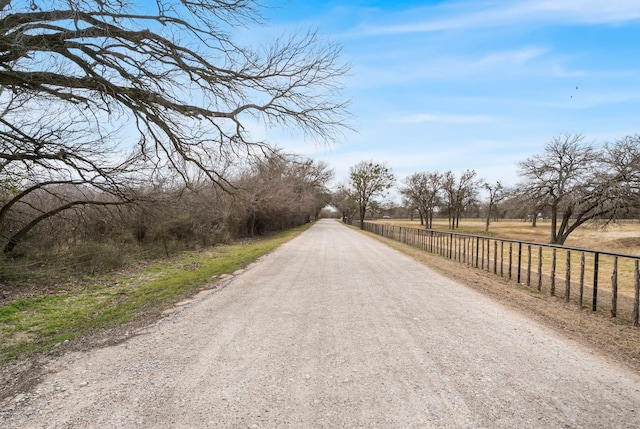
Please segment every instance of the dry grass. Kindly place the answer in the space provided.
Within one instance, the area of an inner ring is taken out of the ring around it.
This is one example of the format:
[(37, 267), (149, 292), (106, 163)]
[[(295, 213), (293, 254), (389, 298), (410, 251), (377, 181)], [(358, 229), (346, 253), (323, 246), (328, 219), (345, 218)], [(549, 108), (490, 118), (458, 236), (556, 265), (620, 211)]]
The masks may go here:
[[(566, 246), (630, 254), (640, 255), (640, 222), (627, 221), (608, 225), (600, 223), (587, 224), (580, 227), (570, 235), (565, 244)], [(462, 219), (456, 232), (512, 239), (547, 244), (550, 240), (550, 221), (538, 221), (536, 227), (532, 227), (530, 222), (524, 222), (520, 220), (503, 220), (490, 222), (489, 232), (485, 232), (485, 221), (480, 219)], [(384, 223), (417, 228), (422, 228), (418, 220), (412, 221), (405, 219), (376, 220), (377, 223)], [(433, 229), (448, 230), (446, 219), (435, 219)]]
[[(444, 275), (483, 293), (510, 308), (524, 314), (558, 333), (575, 341), (581, 346), (601, 354), (610, 360), (640, 374), (640, 328), (635, 328), (628, 323), (609, 317), (606, 312), (595, 313), (570, 303), (565, 303), (563, 299), (539, 292), (534, 288), (530, 288), (505, 279), (483, 270), (474, 268), (462, 263), (422, 251), (410, 246), (372, 234), (366, 233), (373, 237), (425, 264)], [(640, 225), (635, 225), (636, 231), (640, 231)], [(591, 232), (587, 231), (584, 236), (588, 238)]]

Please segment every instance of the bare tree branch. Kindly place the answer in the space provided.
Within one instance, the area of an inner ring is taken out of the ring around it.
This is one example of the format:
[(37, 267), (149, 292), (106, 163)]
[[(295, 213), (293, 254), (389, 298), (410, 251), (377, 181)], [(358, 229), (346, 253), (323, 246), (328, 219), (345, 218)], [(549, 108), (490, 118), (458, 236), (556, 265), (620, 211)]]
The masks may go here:
[[(95, 201), (96, 192), (122, 202), (129, 200), (137, 183), (167, 174), (178, 175), (188, 185), (201, 175), (229, 193), (235, 190), (233, 179), (222, 166), (241, 162), (248, 156), (261, 156), (274, 150), (267, 141), (254, 140), (248, 131), (258, 122), (271, 127), (293, 127), (319, 140), (332, 141), (347, 125), (347, 103), (339, 99), (339, 80), (349, 68), (339, 63), (340, 47), (323, 41), (313, 31), (280, 38), (265, 46), (242, 46), (231, 37), (239, 25), (260, 24), (260, 2), (252, 0), (157, 1), (154, 7), (120, 0), (78, 1), (57, 0), (24, 2), (0, 0), (0, 221), (4, 237), (8, 226), (25, 225), (27, 213), (42, 221), (49, 209), (60, 214), (58, 207), (77, 207), (79, 200), (63, 194), (73, 186), (76, 193), (86, 193), (88, 201)], [(59, 204), (55, 207), (39, 207), (36, 196), (48, 192)]]

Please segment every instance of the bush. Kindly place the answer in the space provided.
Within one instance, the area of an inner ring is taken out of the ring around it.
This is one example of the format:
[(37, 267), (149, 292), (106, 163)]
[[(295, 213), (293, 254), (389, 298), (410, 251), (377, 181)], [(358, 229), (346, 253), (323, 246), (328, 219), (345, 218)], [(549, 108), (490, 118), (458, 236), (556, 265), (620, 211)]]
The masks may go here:
[(64, 259), (68, 259), (69, 266), (73, 267), (75, 272), (82, 274), (94, 275), (97, 273), (103, 273), (123, 268), (127, 263), (128, 259), (123, 247), (108, 243), (84, 242), (69, 249), (68, 253)]
[(15, 281), (18, 276), (16, 272), (14, 267), (8, 262), (3, 257), (0, 261), (0, 282), (4, 283), (12, 281)]

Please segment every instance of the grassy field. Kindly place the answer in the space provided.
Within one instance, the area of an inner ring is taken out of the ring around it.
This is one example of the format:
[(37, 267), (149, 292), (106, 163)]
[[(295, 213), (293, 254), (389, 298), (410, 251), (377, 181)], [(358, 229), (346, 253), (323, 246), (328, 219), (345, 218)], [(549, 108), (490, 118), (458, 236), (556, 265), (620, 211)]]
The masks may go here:
[(266, 238), (251, 241), (243, 244), (218, 246), (198, 252), (185, 252), (176, 257), (159, 261), (138, 269), (132, 268), (120, 273), (99, 276), (80, 282), (59, 283), (56, 291), (0, 303), (0, 364), (30, 352), (40, 352), (51, 348), (65, 341), (74, 339), (96, 330), (115, 327), (129, 322), (137, 318), (157, 314), (182, 299), (214, 284), (219, 275), (228, 274), (266, 254), (308, 228), (311, 223), (299, 228)]
[[(565, 244), (566, 246), (640, 255), (640, 222), (625, 221), (620, 223), (606, 225), (602, 224), (587, 224), (580, 227), (570, 235)], [(530, 222), (524, 222), (520, 220), (503, 220), (490, 223), (489, 231), (485, 233), (485, 221), (481, 219), (462, 219), (456, 232), (542, 243), (550, 243), (550, 221), (538, 221), (536, 227), (532, 227)], [(417, 228), (421, 228), (419, 220), (410, 221), (409, 219), (390, 219), (375, 221), (379, 223), (384, 223)], [(448, 230), (446, 219), (435, 219), (433, 229), (442, 230)]]
[[(564, 246), (631, 255), (640, 255), (640, 223), (626, 221), (614, 224), (590, 224), (582, 226), (571, 234)], [(552, 274), (554, 250), (547, 247), (542, 247), (542, 290), (550, 293), (552, 276), (555, 282), (555, 293), (559, 296), (564, 296), (569, 277), (569, 298), (575, 301), (579, 300), (579, 290), (582, 252), (559, 249), (555, 250), (555, 269)], [(550, 241), (550, 221), (539, 221), (537, 227), (532, 227), (530, 222), (524, 222), (520, 220), (504, 220), (490, 223), (489, 231), (485, 232), (484, 219), (461, 220), (460, 226), (455, 232), (484, 236), (517, 240), (545, 244)], [(628, 317), (633, 310), (631, 299), (635, 293), (635, 259), (620, 257), (617, 262), (618, 313)], [(598, 309), (608, 310), (612, 308), (612, 289), (615, 260), (613, 256), (599, 254), (598, 289)], [(521, 283), (525, 283), (530, 277), (531, 287), (537, 287), (538, 281), (539, 246), (532, 246), (530, 258), (528, 246), (524, 245), (522, 251), (522, 272)], [(583, 306), (589, 306), (593, 297), (594, 271), (594, 254), (585, 253)], [(495, 260), (500, 264), (504, 257), (508, 262), (509, 244), (496, 244), (492, 241), (486, 251), (491, 260), (486, 269), (493, 270)], [(375, 222), (415, 228), (421, 228), (419, 221), (411, 221), (407, 219), (389, 219)], [(446, 220), (434, 220), (434, 229), (448, 231)], [(519, 247), (514, 244), (512, 250), (514, 260)], [(530, 259), (531, 271), (527, 271)]]

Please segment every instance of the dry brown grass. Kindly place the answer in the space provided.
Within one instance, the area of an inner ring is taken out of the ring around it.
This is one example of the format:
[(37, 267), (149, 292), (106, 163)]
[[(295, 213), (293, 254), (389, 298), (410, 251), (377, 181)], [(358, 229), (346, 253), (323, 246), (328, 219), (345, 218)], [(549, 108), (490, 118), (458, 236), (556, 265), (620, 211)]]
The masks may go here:
[[(565, 244), (566, 246), (629, 254), (640, 255), (640, 222), (626, 221), (607, 225), (600, 223), (593, 223), (584, 225), (580, 227), (570, 235)], [(485, 221), (480, 219), (463, 219), (455, 232), (504, 238), (548, 244), (550, 240), (550, 221), (538, 221), (536, 227), (532, 227), (530, 222), (524, 222), (520, 220), (503, 220), (490, 222), (489, 232), (485, 234)], [(411, 221), (407, 219), (391, 219), (389, 220), (378, 220), (377, 223), (384, 223), (417, 228), (422, 228), (418, 220)], [(448, 230), (446, 219), (435, 219), (433, 229)]]
[[(372, 234), (366, 233), (373, 237), (425, 264), (439, 272), (489, 296), (493, 299), (516, 311), (520, 312), (564, 336), (576, 341), (581, 346), (599, 353), (614, 362), (640, 373), (640, 328), (636, 328), (618, 318), (610, 318), (606, 312), (593, 312), (584, 308), (580, 308), (573, 303), (566, 303), (560, 298), (549, 295), (505, 279), (483, 270), (474, 268), (462, 263), (422, 251), (410, 246)], [(576, 236), (576, 241), (581, 234), (588, 239), (594, 231), (588, 230)], [(635, 225), (635, 230), (640, 232), (640, 225)], [(623, 228), (628, 232), (634, 228)]]

